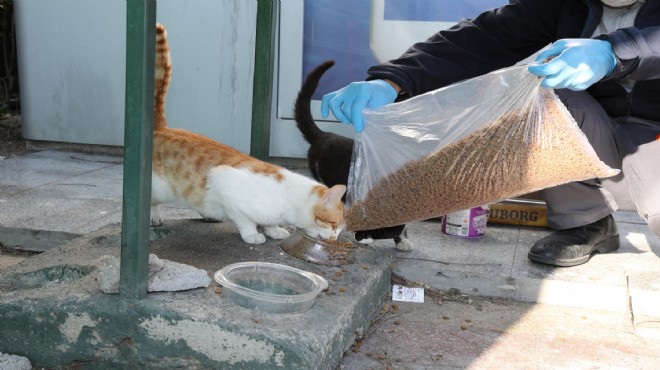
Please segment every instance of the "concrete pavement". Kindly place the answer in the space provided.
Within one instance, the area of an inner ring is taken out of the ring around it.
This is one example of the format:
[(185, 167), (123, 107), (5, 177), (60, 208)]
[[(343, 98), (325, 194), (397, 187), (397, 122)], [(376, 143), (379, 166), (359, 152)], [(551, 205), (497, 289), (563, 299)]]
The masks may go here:
[[(356, 334), (349, 331), (364, 325), (356, 321), (345, 325), (346, 331), (338, 330), (324, 354), (306, 359), (328, 368), (334, 362), (344, 369), (527, 368), (591, 368), (654, 369), (660, 361), (660, 250), (660, 239), (649, 231), (636, 214), (618, 211), (615, 215), (621, 234), (622, 247), (614, 253), (596, 256), (587, 264), (570, 268), (553, 268), (529, 262), (525, 256), (531, 243), (550, 231), (546, 229), (490, 225), (485, 237), (473, 240), (458, 239), (441, 234), (439, 224), (431, 221), (411, 224), (409, 235), (415, 246), (412, 252), (396, 252), (391, 241), (379, 241), (375, 248), (363, 248), (384, 252), (370, 263), (373, 267), (368, 279), (344, 281), (356, 294), (349, 300), (361, 303), (352, 305), (328, 293), (321, 306), (334, 307), (339, 316), (323, 311), (333, 319), (356, 314), (371, 323)], [(69, 257), (72, 250), (85, 254), (79, 240), (94, 231), (114, 235), (121, 219), (122, 193), (122, 157), (64, 151), (44, 150), (0, 162), (0, 243), (4, 246), (0, 255), (0, 273), (34, 269), (39, 259), (47, 260), (56, 252)], [(209, 258), (213, 248), (199, 248), (199, 244), (213, 244), (212, 226), (200, 222), (197, 213), (174, 207), (163, 207), (163, 218), (172, 229), (196, 228), (202, 236), (187, 243), (179, 240), (177, 249), (163, 241), (159, 256), (214, 271), (228, 262)], [(406, 285), (426, 287), (427, 298), (424, 304), (391, 302), (380, 282), (391, 273), (393, 279)], [(273, 241), (274, 254), (255, 254), (255, 258), (274, 259), (291, 264), (301, 263), (283, 257)], [(223, 224), (219, 237), (245, 250), (239, 238), (234, 241), (231, 227)], [(306, 172), (305, 161), (287, 160), (279, 162), (302, 173)], [(14, 252), (8, 247), (47, 252), (31, 257)], [(316, 336), (308, 337), (300, 327), (300, 342), (309, 337), (322, 348), (324, 340)], [(368, 295), (366, 284), (376, 284), (378, 297)], [(343, 336), (358, 337), (353, 348), (346, 344), (354, 341)], [(17, 303), (20, 297), (13, 291)], [(319, 268), (302, 264), (309, 269)]]

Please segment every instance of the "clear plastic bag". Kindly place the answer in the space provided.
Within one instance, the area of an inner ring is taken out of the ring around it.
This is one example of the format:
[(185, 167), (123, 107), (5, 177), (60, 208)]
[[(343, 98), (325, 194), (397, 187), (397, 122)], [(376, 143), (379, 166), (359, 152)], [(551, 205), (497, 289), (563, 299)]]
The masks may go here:
[(348, 229), (356, 231), (391, 226), (438, 217), (445, 214), (487, 204), (569, 182), (614, 176), (620, 171), (612, 169), (600, 160), (570, 114), (552, 90), (540, 88), (540, 79), (528, 72), (525, 65), (500, 70), (439, 89), (402, 102), (363, 112), (365, 129), (356, 139), (348, 184), (346, 219)]

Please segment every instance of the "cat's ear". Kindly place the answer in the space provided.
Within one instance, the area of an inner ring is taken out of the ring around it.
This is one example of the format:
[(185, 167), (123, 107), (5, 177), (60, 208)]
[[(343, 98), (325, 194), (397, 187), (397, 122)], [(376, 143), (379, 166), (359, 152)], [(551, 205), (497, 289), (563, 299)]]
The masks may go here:
[(346, 187), (345, 185), (337, 184), (327, 190), (324, 200), (326, 204), (332, 204), (337, 202), (341, 202), (341, 200), (343, 196), (346, 191)]

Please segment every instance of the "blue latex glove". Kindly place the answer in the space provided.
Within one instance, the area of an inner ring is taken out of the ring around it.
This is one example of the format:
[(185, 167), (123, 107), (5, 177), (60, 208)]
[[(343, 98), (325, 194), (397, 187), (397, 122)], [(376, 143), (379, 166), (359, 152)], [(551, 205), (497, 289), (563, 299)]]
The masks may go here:
[(537, 55), (536, 63), (529, 65), (528, 71), (533, 74), (545, 77), (540, 86), (559, 89), (565, 88), (576, 91), (584, 90), (610, 74), (616, 65), (617, 61), (611, 45), (608, 41), (593, 39), (563, 39), (554, 43)]
[(329, 108), (338, 120), (346, 124), (352, 123), (356, 132), (361, 132), (363, 128), (362, 110), (366, 108), (374, 109), (381, 106), (394, 102), (398, 94), (394, 88), (390, 84), (383, 80), (371, 80), (373, 81), (354, 82), (334, 92), (324, 95), (322, 99), (321, 112), (323, 117), (328, 118)]

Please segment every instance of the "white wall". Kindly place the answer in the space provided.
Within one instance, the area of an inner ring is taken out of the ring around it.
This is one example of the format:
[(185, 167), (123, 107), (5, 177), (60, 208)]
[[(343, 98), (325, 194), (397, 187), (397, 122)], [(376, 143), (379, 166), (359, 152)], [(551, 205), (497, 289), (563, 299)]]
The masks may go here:
[[(123, 146), (125, 70), (126, 2), (101, 0), (22, 0), (15, 3), (17, 29), (23, 134), (26, 139)], [(173, 65), (172, 81), (166, 109), (170, 126), (184, 128), (210, 137), (249, 153), (257, 0), (158, 0), (157, 5), (157, 20), (167, 26)]]

